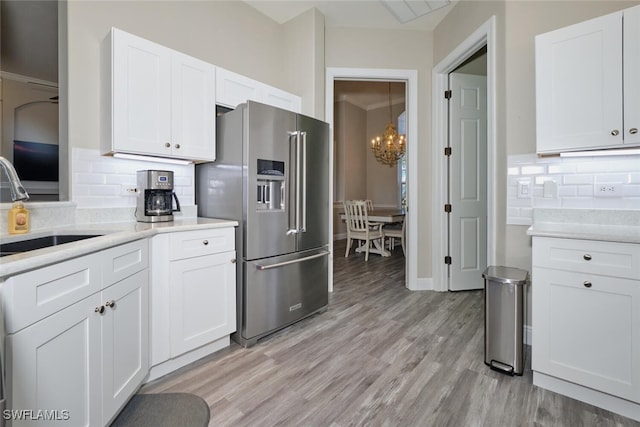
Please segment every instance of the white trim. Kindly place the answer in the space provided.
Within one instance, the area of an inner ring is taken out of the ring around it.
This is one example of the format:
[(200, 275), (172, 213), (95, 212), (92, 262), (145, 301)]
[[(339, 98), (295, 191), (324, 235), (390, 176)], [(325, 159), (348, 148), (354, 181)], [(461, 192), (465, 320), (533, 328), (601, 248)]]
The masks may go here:
[[(411, 173), (417, 170), (418, 160), (417, 156), (418, 152), (417, 148), (419, 139), (418, 130), (418, 71), (410, 69), (383, 69), (361, 68), (338, 68), (328, 67), (326, 71), (325, 119), (330, 125), (331, 142), (333, 140), (334, 80), (365, 80), (406, 81), (407, 141), (407, 201), (409, 208), (414, 207), (407, 216), (407, 230), (417, 230), (418, 217), (413, 212), (417, 212), (418, 203), (417, 180), (417, 173)], [(416, 233), (407, 232), (407, 248), (405, 286), (412, 291), (418, 289), (417, 264), (417, 237)], [(330, 248), (331, 254), (329, 260), (329, 291), (333, 291), (333, 251), (332, 238), (330, 238)], [(331, 172), (330, 196), (333, 201), (334, 176)], [(330, 161), (331, 165), (330, 170), (333, 171), (333, 144), (332, 144)], [(333, 217), (331, 217), (330, 233), (333, 234)]]
[[(446, 182), (445, 178), (446, 168), (446, 158), (443, 153), (448, 139), (447, 104), (444, 96), (440, 96), (448, 87), (448, 74), (461, 64), (471, 55), (486, 44), (487, 48), (487, 207), (487, 262), (489, 266), (495, 263), (496, 255), (496, 184), (496, 88), (496, 17), (492, 16), (457, 47), (433, 69), (433, 128), (432, 137), (434, 149), (433, 162), (433, 194), (434, 206), (444, 206), (447, 200)], [(437, 291), (448, 291), (447, 270), (443, 261), (447, 251), (447, 231), (446, 216), (442, 209), (434, 209), (432, 228), (432, 249), (433, 289)]]
[(434, 290), (433, 287), (433, 279), (431, 278), (418, 278), (417, 280), (415, 289), (411, 289), (413, 290), (420, 291), (430, 291)]
[(58, 83), (30, 77), (28, 76), (16, 74), (4, 71), (0, 71), (0, 78), (4, 79), (21, 82), (23, 83), (36, 85), (42, 89), (46, 89), (50, 90), (54, 92), (58, 92)]

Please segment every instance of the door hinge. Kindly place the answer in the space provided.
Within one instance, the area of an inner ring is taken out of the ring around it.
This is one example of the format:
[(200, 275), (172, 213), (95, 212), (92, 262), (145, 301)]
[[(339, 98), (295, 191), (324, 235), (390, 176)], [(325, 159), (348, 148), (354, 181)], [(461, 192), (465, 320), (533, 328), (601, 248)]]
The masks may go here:
[(444, 211), (447, 213), (451, 213), (452, 211), (452, 205), (450, 204), (445, 204), (444, 207)]
[(450, 90), (445, 90), (444, 95), (445, 99), (451, 99), (452, 97), (452, 91)]
[(446, 265), (450, 265), (452, 264), (452, 260), (451, 256), (445, 256), (444, 261), (444, 262)]
[(451, 156), (452, 152), (452, 148), (450, 147), (445, 147), (444, 151), (444, 155), (447, 156)]

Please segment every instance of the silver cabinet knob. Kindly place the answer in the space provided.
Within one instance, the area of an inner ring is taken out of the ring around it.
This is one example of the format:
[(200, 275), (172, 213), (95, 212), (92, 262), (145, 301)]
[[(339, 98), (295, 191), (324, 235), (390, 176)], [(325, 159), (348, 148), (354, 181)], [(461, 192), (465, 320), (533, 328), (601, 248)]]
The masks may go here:
[(592, 283), (590, 281), (586, 281), (583, 283), (586, 288), (590, 288), (592, 287)]
[(165, 146), (167, 148), (171, 147), (171, 145), (168, 141), (167, 143), (166, 141)]
[(112, 309), (114, 308), (116, 304), (114, 300), (110, 300), (105, 303), (106, 306), (112, 308)]
[(637, 134), (638, 132), (638, 128), (630, 128), (629, 131), (630, 134)]
[(234, 258), (235, 259), (231, 259), (231, 263), (234, 264), (238, 261)]
[(619, 135), (619, 130), (615, 129), (611, 131), (611, 135), (615, 136)]
[(583, 254), (583, 259), (587, 261), (590, 261), (592, 258), (593, 257), (589, 254), (585, 254), (584, 256)]
[(207, 246), (209, 244), (208, 240), (205, 240), (201, 243), (203, 243), (203, 245)]
[(180, 148), (180, 144), (175, 144), (175, 148), (178, 149)]
[(94, 310), (94, 312), (101, 314), (103, 314), (105, 310), (105, 307), (102, 305), (97, 307)]

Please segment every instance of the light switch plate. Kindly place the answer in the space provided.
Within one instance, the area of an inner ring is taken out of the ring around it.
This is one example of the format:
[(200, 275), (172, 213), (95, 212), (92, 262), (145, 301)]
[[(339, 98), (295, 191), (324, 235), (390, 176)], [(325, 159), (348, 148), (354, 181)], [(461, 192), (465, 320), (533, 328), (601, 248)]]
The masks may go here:
[(532, 196), (532, 189), (531, 180), (529, 179), (522, 179), (517, 181), (517, 198), (522, 199), (531, 198)]

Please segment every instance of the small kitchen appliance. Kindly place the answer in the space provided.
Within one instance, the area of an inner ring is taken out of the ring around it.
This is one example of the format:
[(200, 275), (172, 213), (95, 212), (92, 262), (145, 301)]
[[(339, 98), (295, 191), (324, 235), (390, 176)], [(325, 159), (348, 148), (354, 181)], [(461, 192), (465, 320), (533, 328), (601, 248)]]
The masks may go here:
[[(173, 189), (173, 172), (162, 170), (141, 170), (137, 172), (137, 183), (138, 193), (137, 206), (135, 215), (138, 222), (165, 222), (173, 220), (173, 212), (180, 211), (180, 206), (179, 201)], [(172, 202), (175, 201), (175, 210)]]

